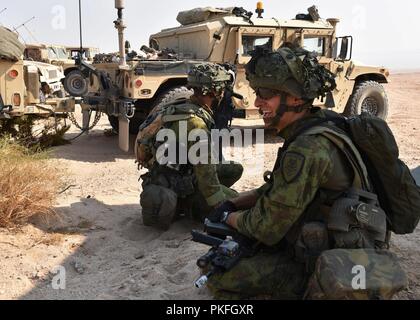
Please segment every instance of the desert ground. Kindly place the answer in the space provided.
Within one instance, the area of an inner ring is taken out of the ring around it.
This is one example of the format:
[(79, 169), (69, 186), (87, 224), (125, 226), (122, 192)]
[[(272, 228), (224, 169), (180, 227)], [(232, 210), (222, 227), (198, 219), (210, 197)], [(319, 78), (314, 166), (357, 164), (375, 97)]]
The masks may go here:
[[(141, 173), (136, 166), (132, 153), (124, 153), (118, 149), (118, 138), (114, 135), (105, 135), (103, 131), (110, 128), (105, 116), (98, 125), (89, 135), (85, 135), (68, 145), (52, 149), (52, 161), (62, 170), (66, 177), (65, 187), (70, 187), (59, 195), (56, 207), (61, 219), (48, 223), (36, 222), (19, 230), (0, 230), (0, 299), (211, 299), (206, 290), (196, 289), (193, 284), (199, 274), (196, 265), (196, 259), (207, 251), (207, 247), (191, 243), (189, 233), (191, 229), (201, 227), (196, 223), (184, 220), (179, 221), (166, 233), (143, 226), (139, 202), (140, 184), (138, 180)], [(390, 101), (389, 123), (395, 134), (401, 148), (401, 157), (410, 167), (420, 184), (420, 73), (393, 74), (390, 84), (386, 86)], [(260, 186), (263, 182), (263, 172), (272, 168), (281, 140), (277, 138), (268, 137), (262, 153), (259, 145), (245, 147), (244, 152), (230, 152), (234, 160), (239, 153), (245, 169), (244, 177), (233, 187), (239, 192)], [(420, 299), (420, 229), (415, 234), (393, 237), (392, 250), (398, 255), (409, 278), (409, 288), (400, 294), (396, 299)], [(65, 271), (65, 290), (52, 289), (55, 266), (63, 266)], [(261, 125), (261, 121), (235, 121), (235, 125), (251, 127)], [(68, 134), (68, 138), (74, 137), (79, 132), (73, 127)]]

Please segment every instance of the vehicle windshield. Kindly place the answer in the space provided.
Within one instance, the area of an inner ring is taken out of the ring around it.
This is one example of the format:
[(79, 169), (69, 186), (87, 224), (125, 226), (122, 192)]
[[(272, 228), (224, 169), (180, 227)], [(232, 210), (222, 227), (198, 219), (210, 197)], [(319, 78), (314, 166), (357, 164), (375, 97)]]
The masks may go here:
[(68, 59), (68, 55), (66, 50), (64, 48), (56, 47), (54, 49), (56, 52), (58, 57), (63, 60), (64, 59)]
[(244, 56), (250, 56), (252, 52), (257, 48), (255, 47), (264, 46), (268, 48), (268, 49), (272, 49), (272, 46), (273, 40), (271, 36), (258, 36), (244, 35), (242, 38), (242, 43), (243, 47), (242, 51)]
[[(82, 58), (85, 59), (91, 60), (93, 59), (95, 55), (99, 54), (99, 49), (95, 48), (84, 48), (83, 51)], [(68, 49), (68, 53), (69, 53), (72, 59), (76, 59), (78, 57), (80, 49)]]
[(55, 60), (59, 59), (57, 54), (53, 48), (48, 48), (48, 56), (50, 60)]
[(324, 55), (325, 51), (325, 38), (321, 36), (322, 37), (308, 37), (304, 39), (304, 43), (303, 48), (311, 52), (315, 52), (318, 56), (320, 56)]

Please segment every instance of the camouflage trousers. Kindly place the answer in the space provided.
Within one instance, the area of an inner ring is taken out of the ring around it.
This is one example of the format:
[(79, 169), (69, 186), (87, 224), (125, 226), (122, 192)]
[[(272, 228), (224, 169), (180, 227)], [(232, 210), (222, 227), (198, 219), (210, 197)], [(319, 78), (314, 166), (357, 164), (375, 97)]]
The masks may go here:
[(240, 164), (236, 163), (232, 163), (230, 164), (218, 164), (217, 167), (217, 173), (220, 183), (225, 186), (229, 188), (233, 186), (242, 176), (243, 172), (243, 166)]
[[(388, 300), (408, 286), (406, 274), (399, 264), (397, 257), (387, 250), (363, 249), (334, 249), (323, 252), (317, 261), (315, 269), (312, 275), (306, 272), (305, 264), (297, 262), (288, 255), (284, 253), (271, 254), (267, 253), (261, 253), (249, 259), (243, 259), (237, 266), (227, 273), (210, 278), (208, 287), (216, 299), (238, 300), (243, 299), (279, 299), (287, 300), (298, 299), (321, 300)], [(363, 267), (366, 273), (365, 288), (357, 289), (352, 286), (355, 278), (354, 266), (358, 268)]]
[[(206, 217), (212, 212), (213, 208), (208, 205), (207, 202), (201, 192), (197, 188), (192, 195), (185, 199), (179, 199), (179, 205), (187, 208), (186, 210), (192, 218), (203, 222)], [(232, 187), (241, 177), (243, 172), (243, 168), (241, 164), (234, 163), (230, 164), (221, 164), (217, 165), (217, 173), (220, 183), (224, 186), (228, 188)], [(224, 190), (225, 194), (230, 198), (235, 198), (238, 194), (237, 192), (231, 189), (226, 189), (228, 190)]]
[(208, 288), (213, 295), (215, 299), (239, 300), (244, 299), (258, 299), (299, 300), (303, 298), (308, 280), (308, 276), (305, 271), (305, 265), (297, 262), (284, 252), (272, 253), (265, 253), (261, 252), (253, 257), (241, 260), (232, 270), (223, 274), (218, 274), (209, 279)]

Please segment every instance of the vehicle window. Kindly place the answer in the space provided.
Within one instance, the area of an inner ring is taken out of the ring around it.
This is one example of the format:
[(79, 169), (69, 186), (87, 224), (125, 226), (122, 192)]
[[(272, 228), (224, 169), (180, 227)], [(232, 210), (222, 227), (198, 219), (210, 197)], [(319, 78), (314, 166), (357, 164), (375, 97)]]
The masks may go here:
[(324, 55), (325, 42), (325, 38), (323, 37), (309, 37), (304, 39), (304, 46), (303, 44), (304, 49), (305, 49), (311, 52), (315, 52), (316, 54), (320, 56)]
[(269, 36), (253, 36), (245, 35), (242, 37), (243, 55), (246, 56), (250, 56), (251, 52), (255, 50), (257, 46), (265, 46), (271, 50), (272, 48), (273, 38)]
[(59, 58), (60, 59), (68, 59), (68, 55), (65, 49), (63, 48), (55, 48), (55, 52), (56, 51)]
[[(75, 50), (72, 50), (71, 53), (71, 58), (74, 59), (78, 58), (79, 54), (79, 49)], [(82, 58), (84, 59), (88, 59), (89, 57), (89, 51), (85, 51), (90, 49), (83, 49), (84, 51), (82, 53)]]
[(25, 52), (25, 57), (30, 60), (37, 61), (41, 61), (41, 59), (42, 59), (40, 50), (34, 49), (26, 49)]
[(77, 50), (71, 50), (71, 55), (72, 59), (73, 59), (77, 58), (79, 51)]
[(54, 50), (53, 48), (48, 48), (48, 55), (49, 59), (54, 60), (58, 59), (58, 55), (57, 54)]

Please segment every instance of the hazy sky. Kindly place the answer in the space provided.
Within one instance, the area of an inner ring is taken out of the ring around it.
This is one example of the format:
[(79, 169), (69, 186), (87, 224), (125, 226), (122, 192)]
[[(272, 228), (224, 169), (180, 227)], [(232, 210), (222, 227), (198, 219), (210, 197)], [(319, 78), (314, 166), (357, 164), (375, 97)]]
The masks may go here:
[[(354, 35), (354, 58), (367, 64), (377, 64), (384, 65), (392, 69), (420, 69), (420, 43), (419, 39), (420, 29), (419, 19), (420, 15), (420, 2), (409, 0), (351, 0), (343, 1), (321, 0), (298, 0), (289, 2), (276, 0), (265, 0), (265, 17), (292, 18), (298, 13), (306, 13), (306, 9), (316, 3), (322, 18), (336, 17), (341, 19), (338, 30), (338, 35)], [(27, 27), (38, 41), (48, 43), (72, 45), (78, 45), (78, 0), (41, 0), (37, 1), (21, 0), (0, 0), (0, 11), (7, 8), (0, 16), (0, 23), (9, 27), (15, 27), (34, 16), (36, 19), (28, 23)], [(177, 26), (176, 16), (179, 11), (205, 6), (225, 7), (238, 5), (254, 12), (257, 1), (248, 0), (236, 1), (221, 0), (217, 1), (195, 0), (187, 0), (169, 1), (165, 0), (151, 1), (126, 0), (125, 18), (127, 26), (127, 39), (131, 42), (133, 50), (137, 50), (143, 44), (148, 44), (149, 35), (165, 28)], [(82, 0), (83, 5), (84, 45), (97, 46), (104, 52), (117, 51), (117, 33), (113, 26), (116, 15), (114, 0)], [(35, 42), (24, 28), (19, 28), (21, 35), (28, 42)]]

